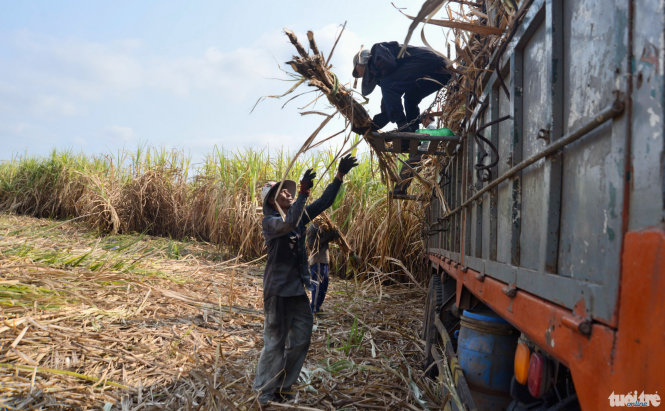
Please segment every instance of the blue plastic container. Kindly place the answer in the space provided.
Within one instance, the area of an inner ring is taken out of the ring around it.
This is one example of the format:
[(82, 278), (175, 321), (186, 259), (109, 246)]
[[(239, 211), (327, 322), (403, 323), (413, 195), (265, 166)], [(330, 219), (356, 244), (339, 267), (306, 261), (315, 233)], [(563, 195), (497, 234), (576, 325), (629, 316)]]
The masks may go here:
[(511, 325), (491, 311), (487, 310), (474, 312), (464, 310), (461, 320), (461, 326), (458, 341), (458, 359), (479, 409), (502, 409), (509, 400), (508, 394), (513, 373), (514, 356), (518, 338), (518, 332)]

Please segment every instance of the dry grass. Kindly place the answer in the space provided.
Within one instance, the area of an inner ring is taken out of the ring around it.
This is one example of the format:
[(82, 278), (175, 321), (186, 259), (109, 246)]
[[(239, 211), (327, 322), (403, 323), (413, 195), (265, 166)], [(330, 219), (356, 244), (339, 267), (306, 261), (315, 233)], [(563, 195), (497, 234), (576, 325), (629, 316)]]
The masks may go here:
[[(194, 238), (216, 244), (229, 258), (236, 257), (246, 262), (260, 257), (266, 252), (260, 225), (261, 217), (259, 191), (263, 183), (285, 174), (288, 164), (292, 163), (287, 177), (298, 180), (306, 168), (315, 167), (322, 177), (314, 191), (313, 198), (317, 197), (336, 172), (336, 151), (324, 151), (303, 156), (293, 163), (285, 152), (270, 156), (264, 152), (249, 150), (237, 153), (214, 152), (203, 166), (190, 178), (185, 156), (178, 152), (162, 152), (153, 148), (129, 158), (129, 152), (121, 153), (117, 159), (73, 156), (65, 152), (54, 152), (49, 158), (33, 159), (27, 157), (0, 164), (0, 210), (36, 216), (65, 219), (74, 218), (101, 232), (114, 234), (143, 233), (178, 239)], [(420, 228), (422, 211), (418, 205), (404, 205), (411, 217), (386, 219), (390, 211), (386, 204), (385, 189), (376, 170), (376, 163), (368, 156), (361, 156), (361, 164), (347, 176), (340, 195), (330, 211), (332, 219), (344, 232), (364, 262), (360, 274), (373, 264), (384, 270), (393, 270), (393, 264), (386, 264), (386, 256), (400, 259), (411, 271), (418, 272), (422, 247)]]
[[(2, 214), (0, 218), (0, 304), (2, 308), (0, 326), (0, 408), (103, 408), (106, 404), (115, 409), (257, 409), (256, 396), (251, 387), (262, 342), (262, 267), (225, 260), (214, 246), (197, 242), (182, 242), (144, 235), (115, 235), (99, 237), (79, 222), (64, 223)], [(304, 382), (298, 387), (296, 406), (324, 409), (420, 409), (435, 406), (440, 399), (436, 384), (423, 378), (419, 365), (424, 345), (417, 335), (421, 325), (424, 296), (419, 286), (384, 286), (385, 274), (376, 271), (363, 283), (332, 278), (329, 296), (324, 306), (329, 316), (316, 320), (311, 350), (302, 374)]]

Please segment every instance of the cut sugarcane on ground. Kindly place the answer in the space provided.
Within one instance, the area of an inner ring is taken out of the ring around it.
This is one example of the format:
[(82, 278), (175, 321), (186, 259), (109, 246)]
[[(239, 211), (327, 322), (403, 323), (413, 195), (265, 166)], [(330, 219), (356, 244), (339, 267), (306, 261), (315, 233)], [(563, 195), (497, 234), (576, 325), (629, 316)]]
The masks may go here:
[[(262, 344), (262, 264), (222, 260), (218, 248), (205, 243), (178, 241), (144, 235), (99, 235), (82, 224), (0, 214), (0, 408), (18, 409), (37, 408), (188, 409), (257, 409), (256, 395), (251, 388), (256, 364)], [(387, 274), (375, 272), (364, 282), (334, 278), (324, 308), (328, 315), (316, 319), (312, 343), (293, 405), (323, 409), (422, 409), (440, 405), (441, 397), (436, 382), (424, 378), (420, 368), (424, 345), (419, 335), (425, 293), (419, 285), (382, 285)]]

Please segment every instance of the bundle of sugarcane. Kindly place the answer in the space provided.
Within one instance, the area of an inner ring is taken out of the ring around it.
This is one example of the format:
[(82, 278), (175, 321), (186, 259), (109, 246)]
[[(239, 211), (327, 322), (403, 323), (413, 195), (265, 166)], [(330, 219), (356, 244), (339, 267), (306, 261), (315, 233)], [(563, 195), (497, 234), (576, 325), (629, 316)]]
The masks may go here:
[(369, 130), (371, 123), (371, 119), (364, 107), (353, 98), (352, 92), (339, 83), (337, 76), (330, 69), (331, 67), (328, 62), (330, 58), (326, 61), (316, 45), (312, 30), (307, 33), (311, 55), (306, 51), (292, 31), (285, 29), (285, 33), (298, 52), (299, 56), (294, 56), (292, 60), (287, 62), (293, 70), (303, 76), (308, 81), (309, 85), (318, 88), (327, 98), (332, 105), (350, 122), (353, 129), (358, 130)]
[[(315, 87), (325, 95), (330, 103), (345, 117), (352, 130), (362, 135), (372, 148), (372, 144), (367, 138), (372, 122), (371, 118), (364, 108), (352, 95), (353, 91), (348, 89), (339, 83), (337, 76), (331, 71), (329, 61), (335, 46), (326, 60), (317, 46), (312, 30), (307, 32), (311, 54), (301, 45), (297, 37), (291, 30), (285, 29), (285, 33), (298, 52), (291, 61), (287, 62), (295, 72), (302, 76), (303, 80), (307, 80), (309, 85)], [(395, 162), (392, 155), (382, 151), (374, 150), (383, 176), (395, 182), (401, 181), (395, 168)]]

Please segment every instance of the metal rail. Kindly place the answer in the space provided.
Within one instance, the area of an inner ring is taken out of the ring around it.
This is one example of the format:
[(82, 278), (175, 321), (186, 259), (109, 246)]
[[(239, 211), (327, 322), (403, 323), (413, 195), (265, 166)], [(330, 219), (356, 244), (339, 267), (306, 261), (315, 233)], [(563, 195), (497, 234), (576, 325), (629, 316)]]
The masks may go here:
[(605, 108), (598, 114), (581, 127), (551, 144), (541, 151), (522, 161), (510, 169), (504, 174), (493, 181), (476, 193), (462, 204), (448, 213), (442, 218), (446, 218), (460, 211), (474, 202), (481, 196), (504, 181), (515, 176), (518, 172), (531, 165), (539, 160), (556, 152), (565, 146), (577, 140), (591, 131), (603, 123), (620, 115), (624, 110), (624, 102), (620, 95), (614, 102)]

